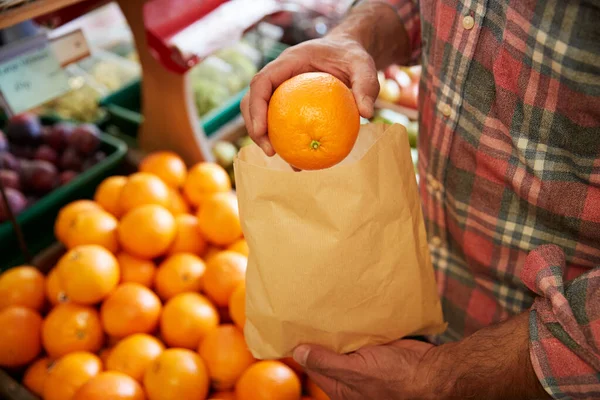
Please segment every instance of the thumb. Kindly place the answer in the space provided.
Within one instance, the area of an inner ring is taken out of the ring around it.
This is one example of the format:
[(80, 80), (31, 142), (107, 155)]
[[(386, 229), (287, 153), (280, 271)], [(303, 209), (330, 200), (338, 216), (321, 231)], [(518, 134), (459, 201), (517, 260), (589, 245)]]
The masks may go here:
[(350, 366), (349, 360), (347, 355), (341, 355), (319, 346), (311, 345), (300, 345), (294, 350), (293, 355), (294, 360), (306, 369), (314, 371), (326, 376), (334, 378), (340, 375), (340, 372), (348, 370)]
[(368, 119), (372, 117), (374, 113), (374, 104), (380, 90), (379, 82), (377, 76), (377, 72), (373, 62), (357, 63), (351, 72), (351, 87), (361, 116)]

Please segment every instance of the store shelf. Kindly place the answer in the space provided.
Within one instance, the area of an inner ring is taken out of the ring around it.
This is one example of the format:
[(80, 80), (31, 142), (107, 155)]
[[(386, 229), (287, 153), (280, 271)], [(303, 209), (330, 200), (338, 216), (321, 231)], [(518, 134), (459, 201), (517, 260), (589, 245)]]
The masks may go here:
[(38, 17), (43, 15), (77, 3), (84, 0), (36, 0), (5, 10), (7, 11), (0, 12), (0, 29), (6, 28), (21, 22)]

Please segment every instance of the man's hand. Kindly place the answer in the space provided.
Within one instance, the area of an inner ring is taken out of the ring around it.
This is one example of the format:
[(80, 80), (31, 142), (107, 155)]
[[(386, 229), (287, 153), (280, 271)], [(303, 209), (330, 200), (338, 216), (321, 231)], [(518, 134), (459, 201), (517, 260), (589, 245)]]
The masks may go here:
[(315, 346), (299, 346), (294, 353), (294, 358), (297, 362), (305, 367), (309, 377), (327, 393), (331, 399), (336, 400), (342, 399), (347, 400), (382, 399), (390, 400), (397, 399), (417, 399), (438, 398), (428, 393), (427, 383), (432, 365), (432, 358), (428, 355), (435, 347), (428, 343), (411, 340), (401, 340), (387, 345), (366, 347), (348, 355), (339, 355), (323, 348)]
[(400, 62), (406, 61), (410, 52), (407, 35), (394, 9), (384, 3), (372, 2), (357, 7), (346, 20), (324, 38), (312, 40), (293, 47), (286, 50), (274, 61), (261, 70), (252, 80), (249, 91), (242, 101), (241, 110), (250, 137), (270, 156), (275, 154), (268, 138), (267, 125), (267, 113), (268, 103), (274, 90), (285, 81), (296, 75), (307, 72), (326, 72), (335, 76), (352, 89), (360, 114), (366, 118), (372, 117), (374, 102), (379, 92), (379, 84), (377, 78), (377, 68), (382, 68), (395, 61)]
[(340, 355), (316, 346), (299, 346), (294, 353), (294, 359), (305, 367), (310, 377), (334, 400), (383, 399), (387, 400), (422, 399), (477, 399), (496, 400), (517, 399), (521, 400), (550, 398), (539, 383), (532, 366), (529, 355), (529, 344), (528, 311), (497, 325), (485, 328), (458, 342), (435, 347), (429, 344), (411, 340), (400, 340), (388, 345), (368, 347), (347, 355)]

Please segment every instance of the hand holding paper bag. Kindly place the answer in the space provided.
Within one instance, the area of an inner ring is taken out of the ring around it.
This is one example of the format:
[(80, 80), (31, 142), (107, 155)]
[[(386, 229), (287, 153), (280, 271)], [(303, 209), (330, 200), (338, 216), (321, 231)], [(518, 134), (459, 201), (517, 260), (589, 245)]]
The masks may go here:
[(250, 250), (246, 280), (246, 317), (245, 334), (250, 350), (259, 360), (290, 356), (296, 346), (305, 343), (322, 345), (340, 353), (350, 352), (367, 345), (382, 344), (410, 335), (439, 333), (445, 329), (431, 264), (418, 194), (406, 131), (401, 125), (368, 124), (362, 126), (357, 142), (349, 156), (341, 163), (330, 169), (296, 172), (278, 156), (267, 158), (258, 146), (253, 145), (243, 148), (235, 162), (235, 170), (242, 228)]

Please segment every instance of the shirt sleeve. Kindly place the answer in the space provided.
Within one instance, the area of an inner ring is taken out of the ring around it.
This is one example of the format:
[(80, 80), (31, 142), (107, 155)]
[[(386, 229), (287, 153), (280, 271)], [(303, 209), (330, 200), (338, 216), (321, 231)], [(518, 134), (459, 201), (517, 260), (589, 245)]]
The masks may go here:
[(553, 245), (545, 245), (531, 252), (527, 257), (522, 275), (523, 282), (538, 295), (530, 311), (530, 358), (536, 374), (546, 391), (556, 399), (600, 399), (600, 266), (592, 269), (569, 282), (564, 281), (563, 276), (565, 269), (565, 256), (561, 249)]
[(399, 17), (404, 25), (409, 37), (409, 42), (411, 49), (411, 54), (410, 65), (420, 64), (421, 49), (422, 47), (421, 32), (421, 26), (419, 2), (418, 0), (365, 0), (369, 2), (383, 2), (389, 4), (396, 9)]

